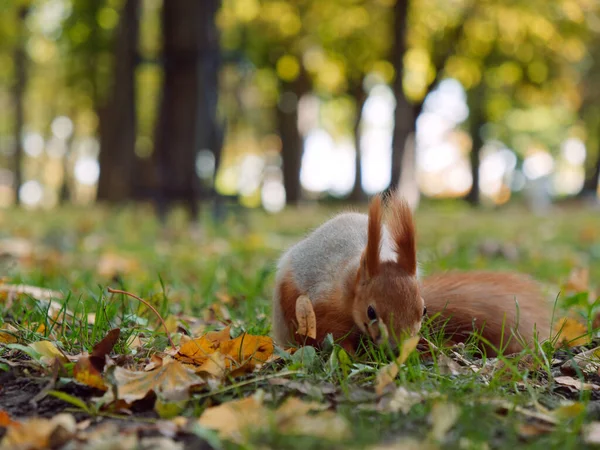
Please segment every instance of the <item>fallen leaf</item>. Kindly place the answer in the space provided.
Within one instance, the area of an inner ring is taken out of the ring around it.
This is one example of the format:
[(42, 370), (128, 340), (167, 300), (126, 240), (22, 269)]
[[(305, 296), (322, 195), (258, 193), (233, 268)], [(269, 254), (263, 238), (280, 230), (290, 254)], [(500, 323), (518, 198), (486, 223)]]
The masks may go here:
[(107, 387), (103, 380), (102, 375), (106, 362), (106, 357), (113, 349), (120, 335), (120, 329), (116, 328), (109, 331), (106, 336), (93, 347), (92, 352), (89, 356), (83, 356), (78, 359), (73, 369), (74, 378), (78, 381), (91, 387), (106, 391)]
[(5, 411), (4, 410), (0, 410), (0, 427), (7, 427), (16, 423), (11, 419), (9, 414)]
[(15, 327), (8, 323), (4, 323), (0, 329), (0, 343), (5, 344), (15, 343), (18, 341), (17, 336), (18, 331)]
[(568, 360), (561, 365), (561, 370), (563, 373), (567, 372), (571, 374), (576, 374), (577, 370), (578, 369), (588, 373), (597, 372), (600, 367), (600, 347), (596, 347), (596, 348), (585, 351), (576, 355), (571, 359)]
[(589, 332), (587, 326), (572, 318), (565, 317), (565, 318), (559, 320), (554, 328), (554, 332), (558, 337), (555, 344), (560, 345), (565, 344), (571, 347), (585, 345), (591, 342), (591, 337)]
[(584, 390), (599, 390), (600, 386), (592, 383), (587, 383), (571, 377), (569, 376), (560, 376), (554, 378), (555, 383), (564, 386), (571, 387), (579, 391)]
[(308, 297), (304, 295), (302, 295), (297, 298), (295, 309), (296, 317), (298, 324), (298, 328), (296, 333), (302, 336), (306, 336), (316, 340), (316, 317), (312, 303)]
[(416, 336), (405, 340), (404, 340), (401, 347), (400, 354), (394, 361), (380, 369), (377, 374), (375, 388), (377, 395), (381, 396), (386, 388), (391, 385), (398, 374), (400, 365), (402, 366), (410, 354), (415, 350), (420, 338)]
[(416, 392), (407, 390), (404, 386), (399, 386), (391, 396), (383, 397), (377, 405), (377, 410), (384, 412), (394, 412), (402, 411), (402, 413), (407, 414), (413, 406), (423, 401), (428, 396), (422, 392)]
[(571, 294), (588, 291), (589, 289), (589, 269), (585, 268), (574, 268), (570, 273), (567, 282), (564, 284), (563, 289), (567, 294)]
[(119, 367), (115, 367), (113, 374), (116, 385), (118, 399), (131, 403), (144, 398), (151, 390), (164, 399), (172, 401), (180, 401), (188, 398), (190, 386), (199, 385), (206, 383), (203, 379), (199, 377), (192, 371), (179, 362), (169, 357), (165, 357), (161, 366), (151, 371), (133, 371)]
[(50, 341), (37, 341), (39, 342), (30, 343), (28, 346), (41, 355), (40, 361), (47, 365), (53, 365), (54, 360), (58, 360), (63, 363), (68, 362), (68, 358)]
[(205, 428), (217, 431), (221, 437), (240, 443), (248, 433), (264, 432), (273, 429), (282, 434), (293, 435), (304, 435), (320, 437), (329, 440), (337, 440), (349, 435), (350, 431), (347, 421), (342, 417), (331, 411), (322, 411), (326, 405), (314, 402), (305, 402), (293, 397), (288, 398), (277, 410), (271, 410), (265, 407), (262, 401), (261, 391), (251, 397), (226, 403), (207, 409), (199, 419), (198, 424)]
[(523, 423), (518, 425), (518, 430), (519, 436), (526, 439), (536, 437), (550, 433), (554, 431), (555, 427), (547, 423), (541, 422), (533, 422), (529, 423)]
[(111, 252), (108, 252), (101, 255), (97, 264), (96, 270), (100, 276), (107, 278), (111, 278), (124, 273), (131, 273), (139, 270), (139, 265), (138, 261), (132, 258)]
[(568, 420), (573, 419), (580, 416), (585, 413), (586, 409), (585, 405), (581, 402), (572, 402), (570, 403), (564, 404), (553, 410), (551, 412), (552, 415), (560, 420)]
[(458, 363), (448, 356), (440, 352), (437, 358), (437, 363), (440, 374), (445, 375), (459, 375), (464, 372), (462, 368)]
[(590, 444), (600, 444), (600, 422), (596, 421), (590, 423), (583, 426), (583, 439), (585, 443)]
[(32, 418), (22, 422), (14, 422), (6, 428), (7, 430), (1, 443), (1, 448), (12, 449), (22, 449), (33, 450), (49, 448), (58, 448), (72, 437), (76, 431), (76, 422), (73, 416), (69, 414), (62, 413), (55, 416), (51, 419), (39, 418)]
[(435, 441), (442, 441), (448, 432), (455, 424), (460, 414), (460, 409), (456, 404), (441, 402), (436, 402), (433, 406), (429, 418), (432, 427), (429, 434)]
[(64, 297), (60, 292), (48, 289), (35, 286), (24, 285), (0, 284), (0, 293), (4, 293), (8, 296), (15, 295), (25, 295), (30, 296), (36, 299), (41, 300), (61, 299)]
[[(224, 368), (232, 372), (232, 376), (254, 370), (257, 365), (265, 363), (273, 353), (274, 349), (273, 340), (269, 337), (243, 334), (234, 339), (229, 339), (229, 328), (218, 332), (208, 333), (204, 336), (185, 343), (174, 357), (185, 363), (192, 364), (198, 366), (197, 371), (210, 372), (214, 366), (215, 361), (219, 361), (221, 357), (211, 358), (211, 356), (217, 353), (224, 356)], [(210, 360), (212, 361), (208, 366), (204, 365)]]

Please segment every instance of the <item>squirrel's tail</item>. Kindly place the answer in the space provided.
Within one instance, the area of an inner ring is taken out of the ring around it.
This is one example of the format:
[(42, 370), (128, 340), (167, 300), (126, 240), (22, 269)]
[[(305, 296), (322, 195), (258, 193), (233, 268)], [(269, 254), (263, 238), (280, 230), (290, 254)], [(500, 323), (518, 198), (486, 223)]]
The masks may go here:
[(480, 346), (489, 357), (500, 351), (505, 354), (515, 353), (532, 344), (536, 334), (539, 343), (550, 336), (551, 307), (545, 300), (539, 285), (532, 279), (520, 274), (504, 272), (449, 272), (426, 277), (423, 282), (422, 291), (428, 316), (433, 318), (431, 326), (432, 331), (443, 330), (444, 336), (454, 343), (467, 341), (475, 332), (482, 337)]

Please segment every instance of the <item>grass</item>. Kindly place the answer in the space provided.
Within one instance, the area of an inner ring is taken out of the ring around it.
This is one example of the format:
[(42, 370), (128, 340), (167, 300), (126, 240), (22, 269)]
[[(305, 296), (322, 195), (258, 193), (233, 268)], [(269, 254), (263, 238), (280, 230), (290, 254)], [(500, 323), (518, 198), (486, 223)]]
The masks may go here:
[[(120, 327), (121, 336), (113, 352), (138, 358), (127, 345), (128, 339), (142, 335), (151, 351), (165, 349), (169, 343), (155, 316), (145, 306), (122, 295), (107, 295), (106, 286), (130, 291), (151, 302), (165, 319), (177, 313), (203, 319), (210, 327), (218, 327), (218, 319), (230, 319), (234, 336), (244, 331), (261, 336), (270, 332), (270, 300), (276, 259), (284, 249), (334, 212), (309, 205), (271, 217), (257, 211), (215, 226), (206, 218), (200, 228), (191, 228), (180, 211), (173, 214), (163, 229), (146, 208), (114, 210), (106, 209), (29, 212), (13, 210), (0, 211), (0, 263), (4, 283), (33, 285), (57, 290), (65, 294), (64, 307), (57, 315), (46, 303), (27, 298), (0, 303), (1, 321), (17, 327), (20, 346), (42, 340), (59, 330), (57, 346), (71, 355), (89, 351), (111, 328)], [(253, 375), (231, 381), (215, 391), (197, 393), (180, 411), (182, 416), (198, 417), (207, 406), (241, 398), (261, 389), (273, 405), (291, 394), (331, 404), (351, 425), (351, 434), (341, 441), (330, 442), (322, 438), (287, 436), (274, 428), (249, 435), (245, 448), (362, 448), (410, 438), (420, 442), (418, 449), (440, 444), (445, 448), (585, 448), (579, 429), (598, 418), (595, 393), (584, 391), (567, 395), (547, 381), (551, 372), (552, 349), (545, 358), (536, 356), (538, 365), (521, 366), (518, 358), (503, 358), (507, 368), (484, 378), (476, 374), (447, 375), (439, 366), (436, 359), (411, 355), (395, 382), (413, 392), (424, 392), (425, 399), (405, 412), (376, 411), (373, 386), (378, 368), (387, 361), (385, 352), (371, 348), (364, 359), (354, 362), (338, 347), (333, 345), (320, 352), (305, 352)], [(600, 230), (597, 212), (564, 206), (547, 217), (533, 217), (517, 205), (497, 211), (476, 211), (453, 204), (424, 205), (417, 215), (419, 258), (426, 274), (449, 269), (511, 269), (531, 274), (555, 293), (574, 267), (589, 267), (591, 280), (600, 280)], [(501, 398), (510, 405), (541, 405), (555, 411), (566, 397), (583, 405), (577, 414), (569, 413), (549, 432), (525, 438), (524, 424), (534, 423), (510, 407), (501, 415), (492, 400)], [(437, 444), (432, 437), (432, 410), (443, 404), (457, 405), (459, 413), (455, 423)], [(581, 296), (558, 299), (558, 309), (578, 313), (590, 326), (597, 309)], [(0, 346), (0, 359), (27, 358), (16, 346)], [(283, 370), (297, 372), (286, 378), (299, 384), (271, 384), (268, 379)], [(65, 315), (67, 308), (76, 315), (69, 327), (59, 327), (55, 318)], [(218, 441), (212, 434), (209, 441), (230, 448), (239, 448), (231, 443)], [(55, 388), (59, 390), (71, 381), (66, 376)], [(0, 360), (0, 367), (8, 373), (13, 369)], [(472, 358), (467, 345), (465, 358)]]

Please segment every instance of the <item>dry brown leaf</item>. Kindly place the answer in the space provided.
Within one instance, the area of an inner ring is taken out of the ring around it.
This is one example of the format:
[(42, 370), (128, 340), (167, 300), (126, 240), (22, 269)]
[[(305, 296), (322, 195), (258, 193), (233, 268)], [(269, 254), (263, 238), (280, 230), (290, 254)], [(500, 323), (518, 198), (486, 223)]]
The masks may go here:
[(22, 422), (14, 422), (6, 428), (7, 430), (1, 443), (1, 448), (14, 449), (40, 450), (52, 447), (57, 448), (71, 438), (76, 431), (76, 422), (72, 414), (62, 414), (55, 415), (52, 419), (38, 418), (32, 418)]
[(554, 330), (555, 335), (559, 335), (556, 344), (559, 345), (567, 345), (570, 347), (585, 345), (591, 342), (591, 337), (589, 332), (587, 326), (572, 318), (566, 317), (557, 321)]
[(404, 340), (401, 347), (400, 354), (392, 363), (388, 364), (380, 369), (377, 374), (375, 388), (377, 395), (382, 395), (387, 386), (392, 385), (394, 380), (398, 374), (400, 365), (402, 366), (410, 354), (415, 350), (420, 338), (416, 336), (405, 340)]
[(240, 400), (233, 401), (206, 409), (198, 421), (199, 425), (205, 428), (217, 431), (222, 438), (226, 438), (235, 441), (240, 441), (246, 431), (252, 430), (256, 431), (265, 428), (268, 424), (268, 418), (263, 408), (262, 401), (257, 395)]
[(540, 436), (546, 434), (551, 433), (555, 428), (554, 426), (547, 423), (541, 422), (531, 422), (529, 423), (523, 423), (518, 425), (518, 430), (519, 436), (526, 439)]
[(80, 382), (87, 385), (101, 390), (106, 391), (107, 387), (103, 379), (102, 374), (106, 361), (106, 357), (112, 350), (120, 335), (120, 329), (116, 328), (109, 331), (106, 336), (93, 347), (92, 353), (88, 356), (83, 356), (78, 359), (73, 370), (74, 378)]
[(298, 323), (298, 328), (296, 333), (302, 336), (306, 336), (316, 340), (316, 332), (317, 328), (316, 321), (316, 317), (311, 300), (306, 295), (302, 295), (297, 298), (295, 309), (296, 318)]
[(569, 376), (560, 376), (554, 378), (555, 383), (564, 386), (571, 387), (577, 390), (599, 390), (600, 386), (592, 383), (587, 383), (571, 377)]
[(165, 399), (173, 401), (184, 400), (188, 398), (190, 387), (206, 383), (203, 379), (199, 377), (192, 371), (179, 362), (169, 357), (165, 357), (162, 362), (161, 366), (151, 371), (132, 371), (120, 367), (116, 367), (113, 373), (116, 384), (118, 399), (130, 403), (144, 398), (151, 390)]
[(456, 404), (441, 402), (436, 402), (433, 406), (430, 415), (429, 420), (431, 424), (430, 436), (437, 441), (442, 441), (447, 433), (455, 424), (460, 414), (460, 409)]
[(459, 375), (464, 372), (463, 368), (454, 360), (448, 356), (440, 352), (437, 359), (437, 363), (440, 374), (447, 375)]

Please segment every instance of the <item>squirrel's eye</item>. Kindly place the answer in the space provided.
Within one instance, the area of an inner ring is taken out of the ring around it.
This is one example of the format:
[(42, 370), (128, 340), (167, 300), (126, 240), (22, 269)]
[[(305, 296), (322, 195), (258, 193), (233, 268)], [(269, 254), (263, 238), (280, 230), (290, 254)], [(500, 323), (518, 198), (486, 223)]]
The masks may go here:
[(424, 317), (427, 313), (427, 307), (424, 307), (423, 311), (423, 315)]
[(377, 315), (375, 309), (372, 307), (374, 306), (369, 306), (367, 310), (368, 319), (372, 321), (377, 320)]

